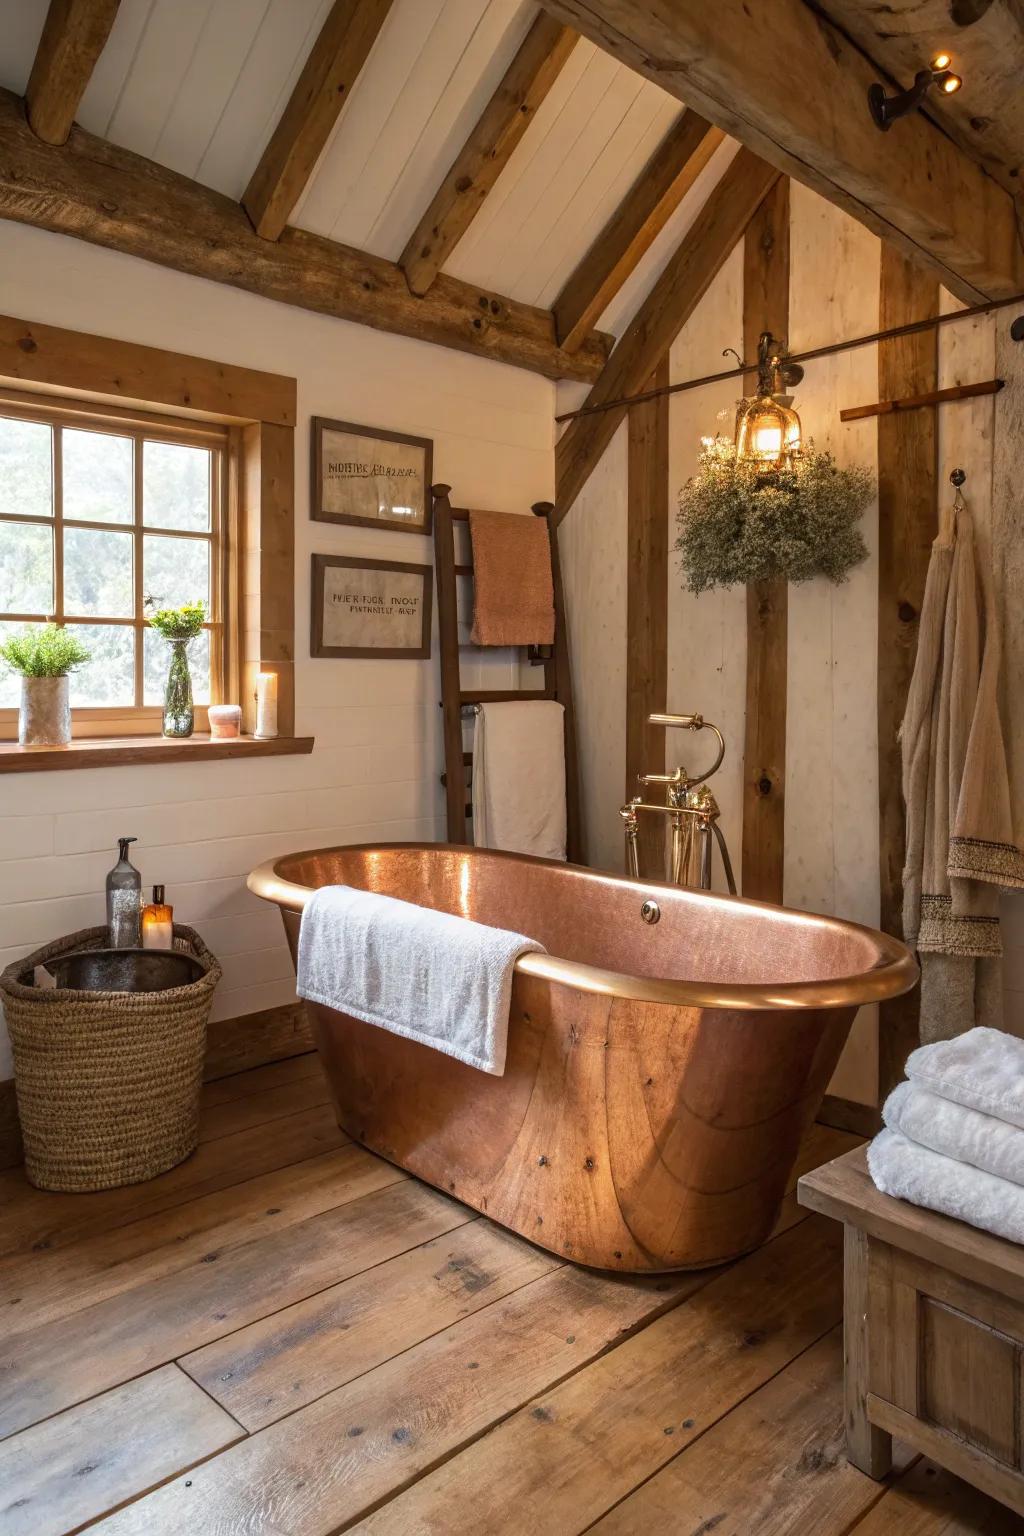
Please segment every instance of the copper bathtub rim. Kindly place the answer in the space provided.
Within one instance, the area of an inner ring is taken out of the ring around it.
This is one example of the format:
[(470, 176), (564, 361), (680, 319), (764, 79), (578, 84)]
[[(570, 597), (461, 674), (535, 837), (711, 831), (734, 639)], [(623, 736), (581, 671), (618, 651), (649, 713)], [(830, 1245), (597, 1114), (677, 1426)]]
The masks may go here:
[[(689, 1008), (744, 1010), (830, 1008), (869, 1005), (909, 992), (919, 977), (918, 965), (909, 949), (898, 940), (870, 927), (825, 915), (800, 912), (795, 915), (811, 923), (862, 935), (880, 952), (878, 962), (867, 971), (824, 980), (765, 983), (709, 983), (633, 976), (542, 953), (525, 954), (516, 963), (516, 972), (545, 979), (588, 993)], [(313, 889), (281, 877), (276, 867), (287, 861), (334, 854), (404, 851), (475, 853), (470, 846), (449, 843), (373, 842), (306, 850), (278, 856), (260, 864), (247, 876), (247, 887), (253, 894), (286, 910), (301, 913)], [(605, 878), (643, 893), (664, 891), (678, 896), (680, 887), (657, 882), (636, 882), (576, 865), (483, 849), (488, 858), (535, 863), (556, 869)], [(776, 908), (767, 903), (687, 889), (688, 897), (721, 904)]]
[[(910, 990), (918, 978), (918, 967), (910, 951), (901, 942), (870, 927), (820, 914), (793, 912), (804, 922), (859, 933), (881, 953), (877, 964), (866, 971), (814, 982), (712, 983), (633, 976), (550, 955), (534, 953), (520, 957), (515, 970), (593, 994), (686, 1007), (745, 1010), (827, 1008), (861, 1006), (885, 1000)], [(286, 861), (327, 855), (401, 851), (475, 853), (471, 846), (447, 843), (373, 842), (302, 850), (266, 861), (250, 873), (246, 885), (256, 895), (290, 911), (301, 912), (313, 889), (288, 880), (277, 873), (277, 866)], [(680, 887), (657, 882), (639, 882), (576, 865), (487, 849), (486, 857), (528, 863), (605, 879), (642, 893), (663, 891), (678, 896)], [(687, 889), (685, 895), (697, 900), (781, 910), (767, 903)]]

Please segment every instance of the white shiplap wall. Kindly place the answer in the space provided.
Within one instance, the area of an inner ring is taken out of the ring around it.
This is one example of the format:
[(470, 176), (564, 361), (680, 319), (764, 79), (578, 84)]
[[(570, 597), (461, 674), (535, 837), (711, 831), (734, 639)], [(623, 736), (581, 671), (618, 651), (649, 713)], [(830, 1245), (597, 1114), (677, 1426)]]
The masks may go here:
[[(316, 737), (316, 750), (305, 758), (30, 774), (0, 777), (0, 966), (56, 935), (102, 920), (102, 889), (118, 832), (140, 835), (135, 858), (146, 884), (163, 880), (180, 919), (197, 924), (226, 965), (216, 1013), (228, 1017), (286, 1002), (295, 994), (279, 917), (245, 892), (244, 876), (255, 863), (281, 852), (345, 841), (443, 836), (437, 659), (430, 662), (309, 660), (309, 556), (315, 551), (432, 561), (430, 542), (417, 536), (311, 523), (308, 514), (308, 433), (311, 414), (351, 419), (433, 438), (435, 477), (452, 483), (458, 501), (517, 512), (552, 496), (552, 385), (525, 372), (285, 307), (56, 236), (6, 224), (0, 227), (0, 291), (6, 313), (295, 376), (299, 382), (296, 463), (297, 726)], [(485, 664), (513, 683), (511, 658), (503, 652)], [(11, 1074), (0, 1036), (0, 1080)]]

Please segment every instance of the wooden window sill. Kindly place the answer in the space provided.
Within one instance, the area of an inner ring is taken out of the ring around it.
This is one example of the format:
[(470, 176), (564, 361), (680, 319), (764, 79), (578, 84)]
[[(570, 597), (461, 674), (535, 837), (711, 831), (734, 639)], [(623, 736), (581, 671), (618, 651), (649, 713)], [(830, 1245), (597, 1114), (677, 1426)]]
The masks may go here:
[(288, 755), (307, 755), (313, 751), (314, 737), (281, 737), (263, 740), (248, 736), (214, 740), (208, 735), (198, 734), (186, 739), (170, 739), (159, 736), (92, 737), (75, 740), (67, 747), (26, 747), (14, 742), (0, 742), (0, 773), (63, 770), (125, 765), (266, 757)]

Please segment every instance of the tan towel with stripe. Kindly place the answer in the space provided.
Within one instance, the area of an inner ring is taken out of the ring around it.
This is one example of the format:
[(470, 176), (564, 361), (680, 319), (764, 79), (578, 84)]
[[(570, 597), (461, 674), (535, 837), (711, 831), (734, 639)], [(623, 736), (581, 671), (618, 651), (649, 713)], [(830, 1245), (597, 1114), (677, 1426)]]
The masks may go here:
[(936, 1039), (981, 1022), (998, 1024), (1001, 1015), (999, 987), (992, 984), (991, 964), (1001, 953), (998, 908), (998, 888), (1024, 886), (1024, 856), (1013, 840), (1007, 767), (997, 700), (1001, 645), (988, 572), (976, 564), (973, 526), (967, 508), (960, 508), (933, 544), (921, 617), (916, 663), (901, 733), (907, 841), (904, 875), (904, 938), (918, 949), (922, 962), (921, 1038)]
[(550, 645), (554, 642), (555, 624), (554, 599), (550, 544), (546, 518), (471, 510), (469, 516), (474, 572), (474, 619), (471, 637), (473, 644), (487, 646)]

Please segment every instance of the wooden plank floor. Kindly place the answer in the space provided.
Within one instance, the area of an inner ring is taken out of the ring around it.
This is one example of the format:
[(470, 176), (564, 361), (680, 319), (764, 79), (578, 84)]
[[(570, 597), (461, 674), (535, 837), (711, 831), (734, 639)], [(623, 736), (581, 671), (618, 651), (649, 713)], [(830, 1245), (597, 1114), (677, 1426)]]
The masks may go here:
[[(5, 1536), (60, 1536), (86, 1528), (113, 1536), (325, 1536), (352, 1530), (372, 1536), (580, 1536), (754, 1536), (971, 1536), (1019, 1531), (1015, 1517), (921, 1460), (903, 1459), (888, 1484), (874, 1484), (842, 1456), (840, 1229), (801, 1211), (790, 1188), (774, 1237), (758, 1252), (721, 1270), (632, 1280), (580, 1270), (520, 1240), (349, 1142), (333, 1123), (317, 1058), (307, 1055), (207, 1085), (202, 1145), (188, 1164), (135, 1188), (75, 1198), (32, 1191), (19, 1169), (0, 1175), (0, 1531)], [(803, 1144), (798, 1173), (847, 1150), (856, 1138), (816, 1125)]]

